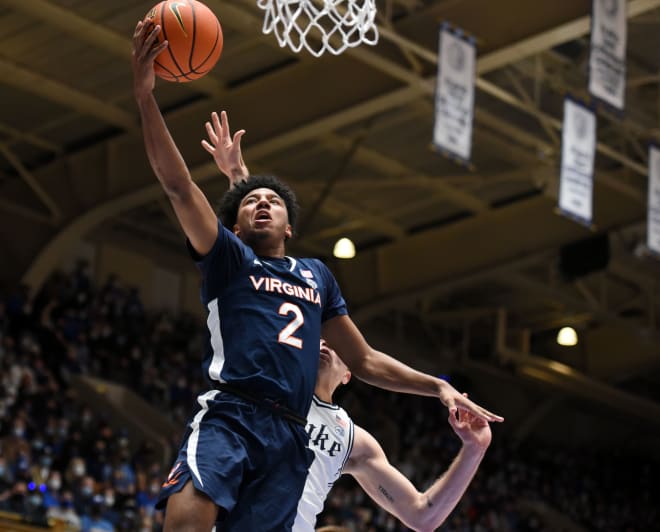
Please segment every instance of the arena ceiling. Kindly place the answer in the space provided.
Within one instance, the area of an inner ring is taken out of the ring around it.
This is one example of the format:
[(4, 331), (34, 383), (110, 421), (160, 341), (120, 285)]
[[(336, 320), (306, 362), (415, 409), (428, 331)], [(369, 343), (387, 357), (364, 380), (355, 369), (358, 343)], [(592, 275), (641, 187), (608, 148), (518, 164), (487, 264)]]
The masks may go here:
[[(629, 1), (626, 111), (622, 118), (599, 110), (593, 231), (555, 213), (563, 99), (567, 93), (586, 99), (591, 0), (532, 2), (520, 0), (379, 0), (380, 45), (352, 48), (339, 57), (294, 55), (261, 33), (262, 15), (253, 0), (207, 0), (224, 27), (225, 48), (219, 63), (210, 76), (190, 84), (158, 83), (157, 96), (172, 131), (195, 177), (210, 198), (218, 198), (227, 187), (199, 143), (204, 134), (203, 124), (212, 110), (228, 110), (233, 128), (246, 128), (243, 146), (251, 170), (273, 172), (294, 184), (303, 208), (303, 228), (290, 252), (329, 258), (358, 321), (394, 331), (419, 353), (464, 352), (461, 364), (514, 365), (520, 375), (562, 391), (660, 419), (657, 390), (660, 373), (660, 343), (658, 329), (660, 263), (645, 252), (648, 142), (660, 140), (660, 0)], [(3, 279), (38, 284), (78, 239), (113, 238), (137, 249), (145, 243), (166, 253), (182, 253), (181, 234), (147, 163), (131, 87), (130, 35), (153, 2), (133, 0), (0, 0), (0, 249)], [(478, 46), (477, 85), (472, 167), (465, 168), (431, 150), (438, 27), (444, 20), (474, 35)], [(559, 260), (562, 246), (603, 234), (609, 239), (610, 259), (606, 267), (572, 280), (561, 274)], [(573, 324), (592, 341), (591, 347), (559, 351), (550, 340), (562, 324)], [(359, 255), (350, 262), (330, 259), (333, 242), (341, 235), (354, 239)], [(569, 366), (552, 365), (539, 358), (529, 365), (529, 350)], [(482, 343), (489, 355), (478, 361), (470, 355)]]

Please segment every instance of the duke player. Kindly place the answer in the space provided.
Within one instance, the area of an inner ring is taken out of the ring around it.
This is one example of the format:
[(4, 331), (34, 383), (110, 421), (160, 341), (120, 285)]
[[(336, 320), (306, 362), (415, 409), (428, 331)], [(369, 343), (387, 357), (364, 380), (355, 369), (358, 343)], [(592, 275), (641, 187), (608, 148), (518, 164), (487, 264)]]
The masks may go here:
[[(321, 333), (338, 349), (358, 377), (388, 389), (438, 397), (452, 409), (465, 398), (441, 380), (420, 373), (369, 347), (347, 315), (345, 304), (333, 276), (321, 262), (311, 259), (294, 259), (285, 256), (285, 241), (294, 234), (296, 210), (293, 192), (274, 178), (253, 178), (232, 188), (223, 198), (222, 225), (201, 190), (196, 186), (167, 128), (154, 97), (154, 59), (168, 44), (155, 45), (161, 27), (138, 22), (133, 39), (134, 94), (140, 112), (146, 151), (152, 167), (174, 209), (202, 275), (202, 300), (208, 311), (209, 347), (202, 364), (211, 389), (198, 397), (199, 408), (191, 420), (177, 458), (161, 492), (159, 506), (167, 505), (164, 530), (210, 530), (219, 516), (229, 531), (290, 531), (313, 453), (308, 448), (304, 417), (310, 406), (319, 358), (318, 343)], [(489, 419), (499, 418), (475, 405), (471, 405)]]
[(403, 474), (390, 464), (382, 448), (373, 436), (352, 422), (345, 410), (332, 403), (332, 396), (338, 386), (350, 381), (351, 373), (333, 349), (321, 340), (319, 367), (315, 392), (307, 418), (307, 431), (310, 438), (309, 445), (316, 455), (309, 471), (293, 528), (293, 532), (313, 532), (317, 515), (323, 510), (324, 502), (334, 483), (343, 473), (352, 475), (373, 500), (413, 530), (432, 531), (440, 526), (458, 503), (475, 473), (491, 440), (490, 427), (485, 420), (459, 408), (458, 418), (450, 413), (449, 424), (463, 442), (462, 448), (448, 470), (424, 492), (420, 493)]

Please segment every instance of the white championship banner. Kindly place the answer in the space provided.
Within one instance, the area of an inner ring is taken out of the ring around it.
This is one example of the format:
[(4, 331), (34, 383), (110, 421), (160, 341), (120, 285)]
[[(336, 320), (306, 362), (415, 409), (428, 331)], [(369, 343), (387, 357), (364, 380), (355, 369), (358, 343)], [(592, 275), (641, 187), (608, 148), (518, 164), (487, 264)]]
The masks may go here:
[(567, 97), (564, 101), (564, 116), (562, 134), (562, 148), (559, 193), (559, 210), (567, 216), (590, 226), (592, 222), (592, 202), (594, 165), (596, 142), (596, 120), (595, 115), (591, 110)]
[(476, 53), (474, 44), (445, 26), (440, 29), (439, 42), (439, 58), (435, 102), (435, 120), (433, 138), (433, 144), (440, 151), (445, 151), (457, 157), (465, 162), (469, 161), (471, 153)]
[(592, 25), (589, 70), (589, 91), (595, 97), (619, 110), (623, 110), (625, 97), (627, 20), (626, 0), (592, 0)]
[(656, 146), (651, 146), (649, 150), (649, 170), (648, 177), (649, 181), (648, 194), (647, 245), (649, 250), (660, 257), (660, 149)]

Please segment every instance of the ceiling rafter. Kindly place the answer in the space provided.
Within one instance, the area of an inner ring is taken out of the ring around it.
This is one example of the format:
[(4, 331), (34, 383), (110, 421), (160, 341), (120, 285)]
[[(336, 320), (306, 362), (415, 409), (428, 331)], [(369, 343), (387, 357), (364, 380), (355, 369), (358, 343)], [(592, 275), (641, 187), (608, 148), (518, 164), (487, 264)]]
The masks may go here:
[(75, 110), (83, 114), (92, 116), (104, 122), (128, 131), (134, 132), (138, 131), (138, 123), (136, 117), (120, 108), (60, 82), (43, 76), (0, 57), (0, 75), (4, 83), (12, 85), (21, 90), (35, 94), (45, 99)]
[[(326, 116), (252, 146), (249, 151), (251, 160), (257, 160), (301, 142), (308, 141), (352, 123), (358, 122), (383, 111), (409, 103), (427, 95), (434, 80), (434, 75), (416, 83), (399, 88), (343, 110)], [(160, 193), (160, 188), (157, 184), (136, 191), (101, 206), (106, 213), (115, 213), (140, 203), (140, 198), (152, 198)], [(216, 174), (215, 165), (210, 162), (193, 167), (192, 172), (195, 179), (204, 181)], [(486, 54), (482, 59), (487, 60), (490, 54)], [(413, 76), (410, 72), (405, 76)], [(514, 61), (514, 56), (509, 58)]]
[[(555, 42), (555, 40), (573, 37), (588, 33), (590, 17), (583, 17), (577, 21), (568, 25), (563, 25), (556, 34), (551, 30), (544, 34), (544, 38), (536, 40), (527, 39), (523, 41), (524, 46), (518, 47), (521, 43), (508, 47), (508, 53), (494, 52), (477, 59), (477, 73), (481, 74), (505, 66), (514, 60), (518, 60), (530, 55), (532, 49), (539, 51), (564, 41)], [(409, 71), (363, 47), (350, 49), (345, 52), (369, 65), (411, 85), (419, 84), (428, 94), (433, 94), (435, 89), (428, 78), (424, 79), (413, 72)], [(534, 116), (546, 124), (561, 130), (561, 122), (543, 112), (534, 105), (522, 101), (504, 89), (479, 76), (475, 81), (476, 87), (490, 95), (502, 101)], [(647, 169), (611, 147), (599, 142), (596, 149), (603, 154), (644, 176), (647, 176)], [(628, 18), (633, 17), (660, 6), (660, 0), (634, 0), (628, 4)], [(410, 42), (410, 47), (420, 53), (423, 48), (409, 40), (399, 36), (396, 43), (402, 45), (406, 42)], [(438, 64), (437, 53), (427, 50), (423, 55), (434, 64)]]
[(49, 211), (53, 221), (56, 222), (62, 217), (62, 211), (56, 203), (40, 184), (36, 178), (22, 163), (18, 157), (5, 145), (0, 143), (0, 153), (14, 168), (33, 193)]
[[(131, 54), (131, 41), (129, 37), (118, 33), (78, 15), (72, 10), (64, 8), (46, 0), (31, 0), (27, 2), (20, 0), (3, 0), (4, 4), (15, 10), (43, 21), (49, 25), (57, 27), (85, 42), (107, 52), (120, 57), (129, 58)], [(223, 85), (211, 75), (197, 80), (194, 86), (186, 86), (187, 88), (216, 96), (223, 94)]]
[[(388, 175), (397, 175), (402, 177), (404, 185), (408, 177), (414, 176), (418, 182), (424, 181), (428, 183), (428, 187), (445, 200), (451, 201), (472, 212), (482, 212), (490, 208), (487, 204), (475, 196), (442, 181), (419, 173), (409, 168), (396, 159), (383, 154), (377, 150), (361, 145), (355, 153), (355, 159), (363, 164), (368, 165)], [(346, 150), (351, 143), (351, 139), (343, 138), (336, 134), (329, 134), (323, 137), (329, 141), (327, 146), (334, 150)]]
[(50, 141), (44, 139), (34, 134), (18, 130), (6, 124), (0, 123), (0, 131), (9, 137), (4, 143), (9, 147), (18, 142), (24, 142), (59, 155), (63, 152), (63, 148), (60, 146)]
[[(565, 75), (563, 75), (552, 68), (545, 68), (541, 75), (541, 80), (544, 86), (551, 88), (557, 94), (564, 94), (569, 91), (573, 95), (586, 100), (591, 99), (587, 89), (584, 85), (585, 80), (581, 78), (572, 82), (574, 80), (567, 80)], [(632, 135), (646, 139), (652, 134), (648, 126), (655, 123), (649, 119), (647, 124), (640, 123), (633, 119), (627, 114), (624, 116), (616, 116), (604, 107), (598, 107), (598, 115), (606, 118), (610, 123), (614, 123), (618, 129), (621, 129)], [(511, 66), (516, 71), (529, 78), (534, 78), (539, 75), (534, 68), (529, 62), (522, 61)], [(545, 51), (543, 54), (538, 56), (547, 64), (551, 61), (564, 63), (569, 61), (552, 51)]]

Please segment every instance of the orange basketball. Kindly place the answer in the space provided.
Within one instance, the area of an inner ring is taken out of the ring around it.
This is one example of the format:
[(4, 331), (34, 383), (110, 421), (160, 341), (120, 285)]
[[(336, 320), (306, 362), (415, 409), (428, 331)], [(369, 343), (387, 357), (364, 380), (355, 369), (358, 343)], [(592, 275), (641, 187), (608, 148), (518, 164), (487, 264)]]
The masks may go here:
[(168, 47), (156, 57), (154, 66), (156, 75), (165, 80), (176, 82), (188, 82), (202, 77), (212, 69), (220, 57), (223, 47), (223, 35), (221, 26), (215, 14), (204, 4), (196, 0), (164, 0), (157, 4), (147, 14), (144, 20), (161, 26), (158, 42), (168, 41)]

